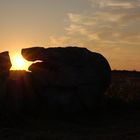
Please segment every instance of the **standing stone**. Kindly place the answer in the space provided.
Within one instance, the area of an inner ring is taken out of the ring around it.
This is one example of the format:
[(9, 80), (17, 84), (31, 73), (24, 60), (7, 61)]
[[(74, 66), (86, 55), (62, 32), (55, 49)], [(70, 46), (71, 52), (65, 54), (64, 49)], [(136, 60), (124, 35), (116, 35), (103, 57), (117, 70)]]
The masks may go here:
[(9, 76), (9, 72), (12, 65), (11, 66), (10, 56), (9, 58), (9, 54), (7, 51), (5, 52), (0, 53), (0, 108), (2, 109), (4, 105), (6, 102), (5, 97), (6, 99), (7, 93), (7, 84)]
[(110, 83), (111, 75), (111, 69), (108, 62), (102, 55), (98, 53), (92, 52), (85, 48), (73, 47), (69, 47), (63, 48), (59, 47), (55, 48), (50, 48), (35, 47), (31, 48), (22, 49), (22, 54), (24, 58), (30, 61), (34, 61), (39, 60), (40, 62), (33, 63), (28, 69), (32, 72), (34, 84), (36, 88), (37, 93), (40, 97), (41, 102), (47, 103), (48, 109), (53, 111), (72, 112), (83, 111), (83, 110), (87, 111), (91, 111), (96, 108), (100, 103), (100, 101), (104, 94)]
[(4, 73), (9, 73), (9, 71), (12, 65), (10, 60), (9, 53), (7, 51), (5, 52), (0, 53), (0, 75), (2, 75)]

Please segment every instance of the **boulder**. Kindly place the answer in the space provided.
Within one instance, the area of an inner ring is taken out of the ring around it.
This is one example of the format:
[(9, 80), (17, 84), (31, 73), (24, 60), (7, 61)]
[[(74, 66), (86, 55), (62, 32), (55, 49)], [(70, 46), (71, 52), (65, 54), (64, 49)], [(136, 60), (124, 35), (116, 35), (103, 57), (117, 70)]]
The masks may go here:
[(5, 102), (5, 97), (7, 93), (7, 83), (9, 75), (9, 72), (12, 65), (11, 66), (10, 56), (9, 58), (9, 54), (7, 51), (5, 52), (0, 53), (0, 109), (4, 106)]
[(84, 111), (82, 110), (88, 111), (92, 111), (100, 105), (100, 101), (103, 97), (104, 93), (109, 86), (111, 77), (111, 69), (108, 62), (105, 57), (98, 53), (92, 52), (85, 48), (73, 47), (69, 47), (61, 48), (63, 47), (52, 48), (35, 47), (31, 48), (22, 49), (22, 53), (23, 57), (29, 61), (40, 61), (32, 64), (29, 69), (32, 73), (32, 75), (34, 86), (39, 97), (40, 97), (41, 103), (45, 104), (46, 109), (53, 111), (71, 112)]
[(0, 74), (5, 73), (7, 73), (8, 71), (8, 74), (10, 69), (12, 65), (10, 60), (9, 53), (7, 51), (5, 52), (0, 53)]

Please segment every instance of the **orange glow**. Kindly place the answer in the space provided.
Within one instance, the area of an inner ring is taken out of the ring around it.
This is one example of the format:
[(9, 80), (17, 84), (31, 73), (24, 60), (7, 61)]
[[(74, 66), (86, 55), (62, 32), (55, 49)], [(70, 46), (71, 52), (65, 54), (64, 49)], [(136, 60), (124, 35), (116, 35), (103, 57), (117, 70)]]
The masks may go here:
[(16, 54), (12, 56), (11, 57), (12, 66), (11, 70), (28, 70), (28, 68), (31, 64), (31, 62), (26, 61), (20, 54)]

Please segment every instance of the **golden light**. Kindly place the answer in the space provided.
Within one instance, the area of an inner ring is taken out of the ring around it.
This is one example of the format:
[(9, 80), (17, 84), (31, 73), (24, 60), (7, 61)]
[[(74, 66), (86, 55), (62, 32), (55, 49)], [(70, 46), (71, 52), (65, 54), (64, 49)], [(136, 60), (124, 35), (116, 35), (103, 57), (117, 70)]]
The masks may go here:
[(28, 70), (28, 68), (31, 64), (31, 62), (29, 62), (23, 58), (21, 54), (13, 54), (15, 55), (11, 56), (12, 67), (11, 70)]

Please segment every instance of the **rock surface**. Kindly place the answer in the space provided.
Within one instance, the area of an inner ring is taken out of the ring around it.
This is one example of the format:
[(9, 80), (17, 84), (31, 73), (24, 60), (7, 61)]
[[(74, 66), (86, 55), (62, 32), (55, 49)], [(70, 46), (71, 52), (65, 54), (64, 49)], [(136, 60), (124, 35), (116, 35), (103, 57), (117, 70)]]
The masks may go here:
[(5, 52), (0, 53), (0, 75), (1, 73), (5, 73), (9, 72), (10, 69), (12, 65), (10, 60), (9, 53), (7, 51)]
[(29, 61), (34, 61), (39, 60), (40, 62), (33, 63), (29, 68), (32, 73), (33, 84), (37, 95), (39, 96), (40, 101), (42, 105), (47, 106), (46, 109), (53, 111), (72, 112), (83, 111), (91, 111), (96, 108), (100, 105), (100, 101), (104, 94), (110, 83), (111, 75), (111, 70), (108, 62), (102, 55), (98, 53), (92, 52), (85, 48), (74, 47), (70, 47), (62, 48), (61, 47), (55, 48), (49, 48), (36, 47), (30, 48), (22, 49), (22, 56)]
[(7, 95), (7, 83), (9, 76), (9, 72), (12, 65), (10, 59), (9, 54), (7, 51), (5, 52), (0, 53), (0, 109), (3, 108), (3, 107), (6, 102), (5, 98)]

